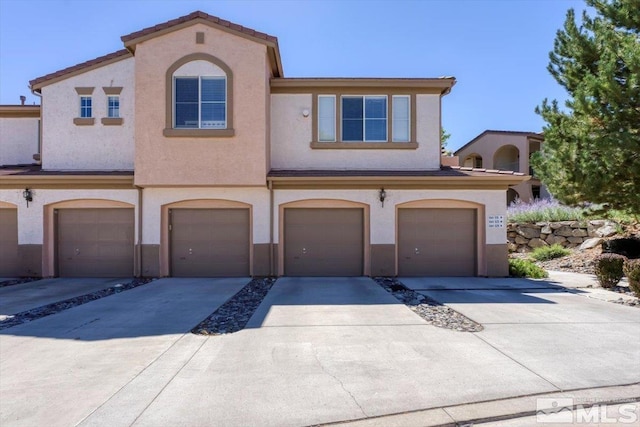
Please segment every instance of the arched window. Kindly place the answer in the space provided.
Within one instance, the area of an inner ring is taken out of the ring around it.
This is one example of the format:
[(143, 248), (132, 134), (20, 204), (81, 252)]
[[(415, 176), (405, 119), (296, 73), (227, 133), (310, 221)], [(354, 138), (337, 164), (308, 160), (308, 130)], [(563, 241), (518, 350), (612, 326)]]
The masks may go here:
[(228, 136), (233, 136), (232, 117), (232, 74), (230, 68), (220, 60), (208, 54), (192, 54), (181, 59), (172, 65), (167, 72), (167, 121), (164, 136), (187, 136), (191, 137)]

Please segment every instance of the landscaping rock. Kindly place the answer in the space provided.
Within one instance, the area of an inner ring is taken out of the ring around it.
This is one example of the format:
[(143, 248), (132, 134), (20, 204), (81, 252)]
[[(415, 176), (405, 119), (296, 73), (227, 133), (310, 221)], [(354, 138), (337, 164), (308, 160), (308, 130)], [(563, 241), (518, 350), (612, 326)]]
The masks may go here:
[(540, 236), (540, 229), (538, 228), (533, 228), (533, 226), (519, 226), (516, 231), (519, 235), (528, 239), (537, 238), (541, 237)]
[(599, 237), (608, 237), (612, 236), (617, 233), (617, 229), (616, 224), (611, 222), (607, 221), (605, 225), (600, 228), (596, 230), (596, 235)]
[(519, 244), (527, 244), (529, 240), (528, 239), (523, 237), (519, 235), (515, 237), (515, 243)]
[(556, 230), (562, 227), (562, 224), (558, 222), (552, 222), (548, 225), (554, 230)]
[(572, 244), (582, 244), (583, 242), (583, 238), (581, 237), (577, 237), (571, 236), (573, 237), (568, 237), (567, 240)]
[(534, 248), (545, 246), (548, 246), (548, 244), (544, 241), (538, 238), (533, 238), (528, 242), (528, 246)]
[(554, 234), (557, 235), (567, 237), (573, 236), (573, 232), (574, 230), (569, 226), (571, 225), (562, 225), (561, 227), (556, 230)]
[(588, 234), (586, 230), (578, 228), (574, 229), (573, 228), (572, 235), (574, 237), (586, 237)]
[(601, 243), (603, 239), (602, 238), (594, 237), (595, 238), (591, 238), (584, 240), (584, 241), (579, 248), (579, 250), (584, 250), (591, 249), (595, 247)]
[(561, 236), (549, 235), (545, 241), (550, 245), (557, 244), (564, 244), (567, 240), (566, 238)]
[(546, 225), (542, 227), (541, 232), (542, 233), (546, 234), (550, 234), (552, 233), (552, 229), (549, 223), (546, 224)]

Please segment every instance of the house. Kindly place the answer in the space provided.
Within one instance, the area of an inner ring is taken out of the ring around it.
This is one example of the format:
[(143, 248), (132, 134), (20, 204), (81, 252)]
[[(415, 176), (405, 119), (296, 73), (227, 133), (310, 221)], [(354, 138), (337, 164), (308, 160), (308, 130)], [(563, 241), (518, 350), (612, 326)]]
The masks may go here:
[(534, 172), (530, 165), (531, 156), (540, 150), (544, 139), (542, 133), (513, 131), (486, 130), (458, 149), (454, 155), (459, 157), (462, 166), (479, 169), (509, 171), (522, 172), (532, 176), (530, 180), (521, 182), (510, 187), (507, 193), (507, 205), (517, 199), (527, 202), (540, 198), (548, 198), (549, 194)]
[(2, 248), (0, 275), (105, 276), (416, 275), (506, 276), (507, 248), (504, 199), (507, 188), (528, 179), (524, 174), (490, 172), (440, 166), (440, 101), (455, 85), (455, 78), (285, 78), (277, 38), (197, 11), (188, 15), (121, 37), (125, 49), (31, 80), (32, 91), (42, 96), (41, 165), (3, 168), (0, 174), (0, 201)]

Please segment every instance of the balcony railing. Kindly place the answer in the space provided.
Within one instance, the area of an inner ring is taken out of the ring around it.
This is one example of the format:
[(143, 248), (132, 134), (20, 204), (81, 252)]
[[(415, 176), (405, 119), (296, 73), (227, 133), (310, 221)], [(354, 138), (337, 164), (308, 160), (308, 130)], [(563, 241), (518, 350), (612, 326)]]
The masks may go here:
[(494, 166), (495, 169), (512, 171), (517, 172), (519, 172), (519, 161), (509, 162), (500, 161), (502, 162), (497, 162)]

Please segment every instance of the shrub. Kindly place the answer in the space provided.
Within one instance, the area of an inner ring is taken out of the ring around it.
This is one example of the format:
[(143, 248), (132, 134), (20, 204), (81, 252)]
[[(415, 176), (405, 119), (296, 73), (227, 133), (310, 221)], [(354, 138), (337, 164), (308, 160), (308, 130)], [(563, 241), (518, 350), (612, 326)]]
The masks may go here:
[(623, 267), (623, 273), (627, 276), (629, 283), (630, 288), (636, 296), (640, 298), (640, 259), (636, 259), (632, 260), (626, 260)]
[(544, 270), (531, 261), (522, 259), (509, 259), (509, 272), (510, 276), (516, 277), (539, 278), (544, 278), (548, 277), (548, 275), (545, 270)]
[(611, 288), (617, 284), (623, 277), (623, 265), (626, 258), (621, 255), (610, 253), (604, 253), (595, 258), (595, 273), (600, 284), (604, 288)]
[(545, 246), (534, 249), (531, 255), (535, 260), (540, 261), (544, 261), (562, 257), (567, 255), (572, 252), (558, 244), (554, 244), (550, 246)]
[(537, 199), (530, 203), (525, 203), (518, 199), (507, 207), (507, 217), (509, 222), (531, 223), (540, 222), (552, 222), (568, 220), (580, 220), (584, 218), (584, 209), (580, 208), (574, 208), (562, 205), (554, 199)]

